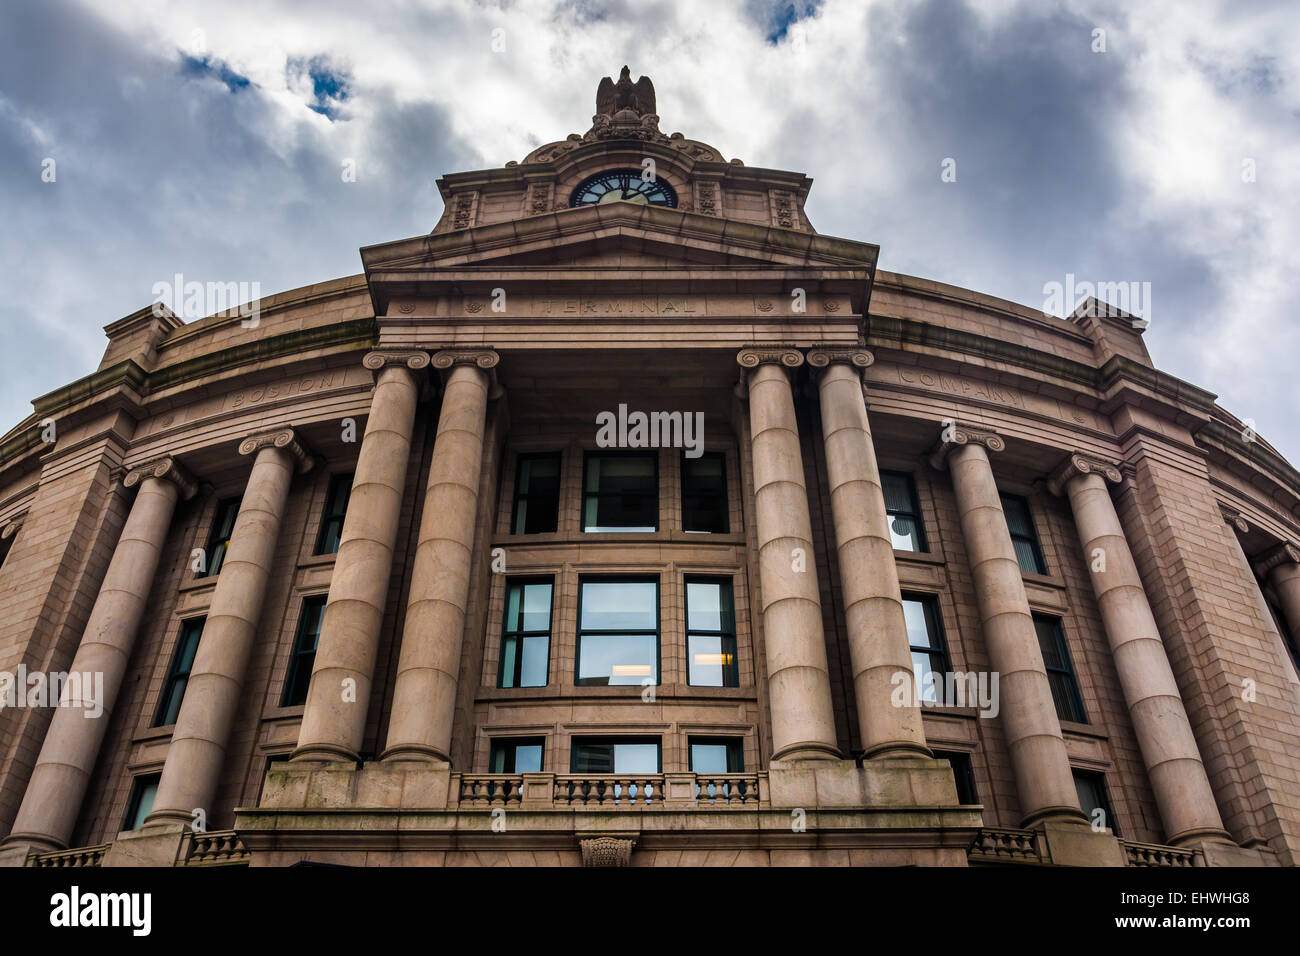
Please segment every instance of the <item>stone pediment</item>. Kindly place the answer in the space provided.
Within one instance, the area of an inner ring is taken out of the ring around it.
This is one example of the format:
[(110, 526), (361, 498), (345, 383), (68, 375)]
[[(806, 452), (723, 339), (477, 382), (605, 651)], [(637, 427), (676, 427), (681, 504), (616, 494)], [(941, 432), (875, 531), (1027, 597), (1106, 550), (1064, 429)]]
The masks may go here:
[(680, 290), (685, 282), (695, 289), (733, 287), (740, 283), (756, 283), (773, 292), (800, 285), (812, 291), (850, 294), (856, 312), (865, 309), (879, 249), (873, 244), (762, 226), (671, 209), (621, 202), (556, 211), (549, 214), (408, 239), (364, 248), (361, 253), (377, 314), (383, 315), (392, 298), (449, 291), (482, 292), (511, 283), (516, 291), (532, 284), (637, 282), (636, 290)]

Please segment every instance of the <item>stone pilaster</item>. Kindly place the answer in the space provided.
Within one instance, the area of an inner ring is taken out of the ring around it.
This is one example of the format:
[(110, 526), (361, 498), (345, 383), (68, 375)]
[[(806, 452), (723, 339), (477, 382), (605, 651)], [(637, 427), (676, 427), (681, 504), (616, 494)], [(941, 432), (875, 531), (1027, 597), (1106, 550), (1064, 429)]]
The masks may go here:
[(261, 612), (289, 487), (295, 471), (308, 471), (314, 462), (289, 426), (244, 439), (238, 452), (255, 458), (234, 526), (226, 558), (219, 573), (202, 635), (170, 744), (152, 812), (145, 823), (191, 823), (195, 809), (210, 813)]
[(421, 758), (450, 763), (450, 745), (468, 597), (479, 482), (492, 369), (499, 363), (498, 354), (486, 349), (448, 349), (433, 355), (433, 366), (447, 373), (412, 574), (386, 749), (382, 758)]
[(1120, 483), (1122, 474), (1114, 464), (1077, 453), (1070, 455), (1048, 480), (1051, 491), (1068, 497), (1125, 700), (1169, 842), (1177, 846), (1208, 839), (1228, 841), (1203, 762), (1153, 614), (1106, 483)]
[[(862, 349), (815, 349), (808, 354), (809, 365), (822, 370), (817, 380), (836, 543), (862, 747), (869, 758), (913, 754), (928, 756), (919, 701), (912, 700), (913, 669), (885, 502), (863, 392), (862, 371), (875, 361), (871, 353)], [(895, 684), (904, 679), (909, 692), (907, 706), (894, 706)]]
[(755, 494), (754, 500), (773, 741), (773, 759), (839, 759), (836, 739), (822, 617), (811, 536), (811, 524), (789, 370), (804, 364), (802, 353), (792, 349), (744, 349), (736, 359), (746, 371)]
[(68, 673), (80, 676), (82, 683), (67, 685), (80, 693), (64, 695), (52, 718), (7, 844), (23, 843), (42, 850), (64, 848), (69, 842), (125, 673), (178, 499), (194, 496), (196, 484), (174, 459), (167, 457), (130, 470), (122, 481), (125, 488), (139, 487)]
[(1000, 675), (1000, 718), (1012, 761), (1025, 827), (1051, 821), (1087, 821), (1081, 810), (1019, 566), (1015, 554), (987, 452), (1004, 450), (1006, 442), (996, 434), (946, 423), (930, 459), (933, 466), (950, 470), (987, 650), (993, 667)]
[(376, 381), (332, 577), (295, 759), (333, 759), (358, 760), (363, 740), (403, 498), (421, 374), (430, 364), (427, 352), (391, 349), (368, 352), (362, 363), (376, 373)]

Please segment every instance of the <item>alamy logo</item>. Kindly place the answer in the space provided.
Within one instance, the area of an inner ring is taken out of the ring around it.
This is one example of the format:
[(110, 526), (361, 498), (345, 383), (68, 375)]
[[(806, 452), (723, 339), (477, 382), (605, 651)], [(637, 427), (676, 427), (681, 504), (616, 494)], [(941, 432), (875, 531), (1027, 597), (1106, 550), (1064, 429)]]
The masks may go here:
[(968, 707), (978, 709), (980, 718), (995, 718), (999, 712), (999, 672), (924, 672), (914, 675), (904, 671), (898, 671), (891, 677), (891, 703), (896, 707)]
[(0, 709), (55, 706), (85, 710), (87, 717), (98, 718), (103, 714), (103, 672), (28, 672), (24, 664), (20, 664), (16, 673), (0, 670)]
[(626, 404), (619, 404), (617, 413), (610, 411), (599, 412), (596, 417), (597, 432), (596, 445), (602, 448), (684, 448), (686, 458), (699, 458), (703, 453), (703, 412), (628, 412)]
[(1140, 330), (1147, 328), (1151, 320), (1152, 294), (1150, 282), (1077, 282), (1074, 273), (1067, 273), (1065, 283), (1054, 281), (1046, 283), (1043, 288), (1044, 300), (1043, 313), (1055, 317), (1068, 316), (1084, 305), (1089, 305), (1082, 314), (1091, 317), (1110, 317), (1129, 318), (1133, 327)]
[(162, 317), (164, 306), (181, 318), (190, 321), (225, 312), (233, 311), (240, 316), (242, 327), (256, 328), (260, 321), (260, 282), (215, 282), (185, 281), (183, 274), (176, 273), (171, 282), (163, 281), (154, 283), (152, 291), (155, 301), (152, 308), (153, 315)]
[(134, 937), (148, 936), (151, 931), (151, 893), (82, 893), (75, 884), (68, 893), (56, 893), (51, 898), (50, 924), (54, 927), (66, 928), (89, 927), (127, 927), (132, 929)]

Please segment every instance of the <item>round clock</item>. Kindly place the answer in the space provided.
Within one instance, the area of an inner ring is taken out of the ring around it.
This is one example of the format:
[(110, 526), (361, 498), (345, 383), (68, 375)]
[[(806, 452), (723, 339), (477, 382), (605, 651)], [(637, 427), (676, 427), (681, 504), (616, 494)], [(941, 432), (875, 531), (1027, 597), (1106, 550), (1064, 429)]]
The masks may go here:
[(602, 172), (587, 178), (572, 192), (569, 206), (574, 207), (622, 200), (645, 204), (675, 208), (677, 204), (676, 192), (662, 179), (644, 180), (640, 169), (621, 169)]

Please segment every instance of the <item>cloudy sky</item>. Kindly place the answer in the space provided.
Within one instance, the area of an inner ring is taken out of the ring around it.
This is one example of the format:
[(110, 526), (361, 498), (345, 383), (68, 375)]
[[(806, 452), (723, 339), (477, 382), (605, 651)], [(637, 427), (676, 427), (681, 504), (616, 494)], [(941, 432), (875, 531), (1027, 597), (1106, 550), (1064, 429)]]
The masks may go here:
[[(1295, 462), (1300, 462), (1300, 292), (1300, 5), (1293, 0), (1146, 0), (1136, 3), (1095, 0), (865, 0), (700, 2), (696, 0), (439, 0), (192, 3), (192, 1), (5, 2), (0, 16), (0, 253), (7, 283), (0, 304), (0, 434), (31, 412), (30, 399), (93, 371), (103, 352), (102, 326), (153, 301), (155, 284), (173, 279), (259, 283), (264, 294), (361, 271), (358, 246), (428, 232), (442, 211), (434, 180), (444, 172), (497, 166), (590, 125), (596, 81), (626, 63), (655, 80), (662, 123), (754, 165), (805, 171), (816, 180), (807, 210), (818, 231), (880, 244), (882, 268), (936, 279), (1041, 307), (1047, 282), (1150, 282), (1148, 345), (1158, 366), (1208, 389)], [(955, 160), (956, 180), (940, 177), (947, 159)]]

